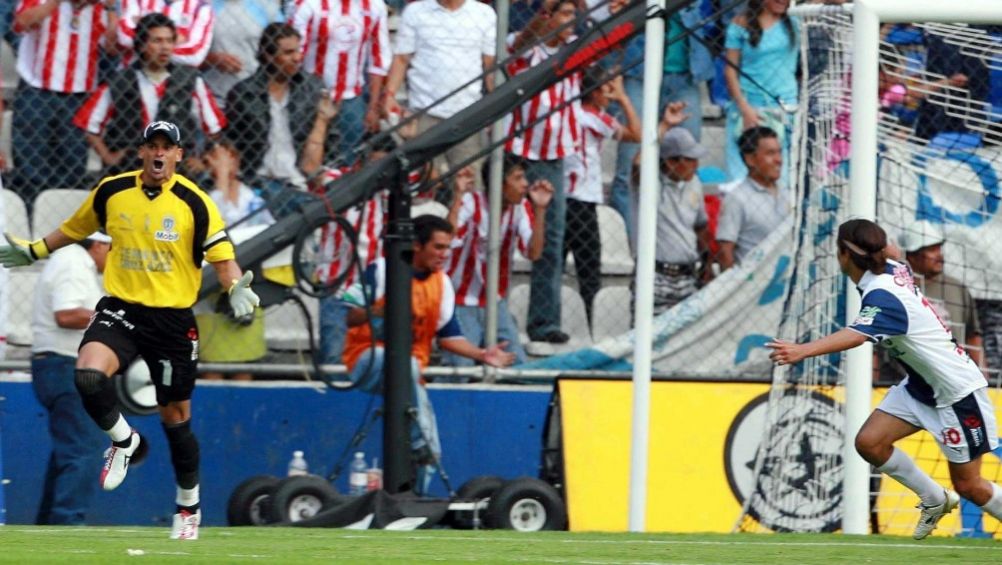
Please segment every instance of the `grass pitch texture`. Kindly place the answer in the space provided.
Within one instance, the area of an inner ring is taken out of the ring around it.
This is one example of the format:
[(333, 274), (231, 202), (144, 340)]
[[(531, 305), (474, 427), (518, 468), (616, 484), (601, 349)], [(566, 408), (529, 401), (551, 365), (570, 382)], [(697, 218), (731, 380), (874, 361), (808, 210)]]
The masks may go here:
[(0, 528), (0, 561), (10, 563), (70, 563), (77, 565), (92, 563), (309, 563), (313, 562), (378, 563), (555, 563), (610, 564), (854, 563), (1002, 563), (1002, 543), (983, 539), (932, 538), (919, 542), (893, 536), (861, 537), (816, 534), (730, 535), (576, 534), (572, 533), (520, 534), (508, 531), (477, 532), (444, 530), (413, 532), (358, 531), (285, 528), (203, 528), (198, 541), (182, 542), (169, 540), (167, 528), (117, 528), (95, 527), (74, 528), (9, 526)]

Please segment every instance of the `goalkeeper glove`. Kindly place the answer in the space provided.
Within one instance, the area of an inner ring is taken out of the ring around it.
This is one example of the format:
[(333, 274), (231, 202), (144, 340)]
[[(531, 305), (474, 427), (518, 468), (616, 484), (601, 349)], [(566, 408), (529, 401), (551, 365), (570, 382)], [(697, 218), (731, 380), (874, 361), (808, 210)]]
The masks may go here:
[(0, 264), (8, 268), (24, 266), (29, 265), (38, 260), (47, 258), (50, 254), (49, 249), (43, 238), (32, 242), (19, 238), (13, 236), (9, 233), (4, 232), (4, 236), (9, 244), (8, 246), (0, 246)]
[(230, 306), (233, 312), (234, 317), (238, 319), (253, 314), (255, 307), (260, 304), (260, 298), (249, 288), (253, 279), (253, 273), (247, 270), (239, 280), (234, 279), (228, 293)]

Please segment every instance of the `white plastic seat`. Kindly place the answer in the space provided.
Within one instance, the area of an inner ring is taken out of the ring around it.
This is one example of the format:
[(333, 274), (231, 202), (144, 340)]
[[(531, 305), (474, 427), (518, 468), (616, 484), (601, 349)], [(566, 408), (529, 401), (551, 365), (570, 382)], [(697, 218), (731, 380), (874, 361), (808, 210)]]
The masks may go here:
[(596, 206), (601, 246), (601, 273), (612, 275), (628, 275), (634, 272), (634, 260), (631, 254), (628, 236), (624, 220), (620, 214), (610, 206), (600, 205)]
[(3, 230), (19, 237), (27, 239), (31, 237), (30, 226), (25, 204), (19, 195), (9, 190), (4, 189), (2, 193), (4, 212), (5, 213)]
[(0, 123), (0, 155), (7, 157), (7, 166), (13, 168), (12, 143), (12, 119), (13, 115), (11, 110), (5, 110), (2, 115), (2, 123)]
[(630, 306), (632, 297), (629, 287), (623, 286), (608, 286), (600, 289), (593, 300), (593, 317), (591, 331), (593, 340), (597, 343), (611, 337), (616, 337), (625, 333), (631, 329), (631, 316), (632, 310)]
[(33, 239), (42, 238), (56, 229), (77, 210), (89, 194), (89, 190), (75, 189), (55, 188), (43, 190), (35, 199), (32, 214)]
[(40, 271), (22, 268), (9, 270), (9, 287), (5, 293), (8, 301), (7, 338), (10, 345), (28, 345), (32, 343), (33, 334), (31, 325), (32, 321), (34, 300), (34, 292)]
[(526, 329), (528, 308), (530, 292), (530, 285), (526, 284), (519, 284), (510, 289), (508, 297), (508, 303), (509, 309), (515, 321), (518, 331), (520, 340), (523, 344), (529, 341)]
[[(312, 351), (305, 319), (298, 304), (291, 300), (287, 300), (281, 304), (267, 308), (265, 312), (265, 339), (269, 350), (290, 351)], [(319, 312), (318, 299), (300, 294), (300, 298), (304, 301), (310, 314), (314, 335), (319, 340)]]

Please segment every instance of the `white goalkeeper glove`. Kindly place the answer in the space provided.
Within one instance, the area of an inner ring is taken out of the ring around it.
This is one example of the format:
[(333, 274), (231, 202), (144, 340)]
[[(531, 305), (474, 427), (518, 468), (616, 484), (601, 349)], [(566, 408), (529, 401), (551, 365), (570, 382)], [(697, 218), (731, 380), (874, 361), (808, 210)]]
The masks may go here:
[(50, 254), (49, 249), (43, 238), (32, 242), (13, 236), (5, 231), (4, 236), (9, 245), (7, 246), (0, 246), (0, 264), (8, 268), (27, 266), (38, 260), (47, 258)]
[(239, 280), (234, 280), (228, 292), (229, 298), (229, 303), (235, 318), (241, 318), (253, 314), (254, 310), (260, 303), (260, 298), (249, 288), (253, 279), (253, 272), (247, 270)]

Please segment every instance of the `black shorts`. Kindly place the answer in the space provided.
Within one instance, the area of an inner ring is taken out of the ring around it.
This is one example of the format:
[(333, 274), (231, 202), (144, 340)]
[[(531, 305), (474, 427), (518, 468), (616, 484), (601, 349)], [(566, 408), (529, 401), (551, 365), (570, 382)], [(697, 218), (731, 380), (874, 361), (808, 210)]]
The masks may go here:
[(169, 402), (190, 400), (197, 376), (198, 346), (198, 331), (192, 309), (155, 308), (129, 303), (117, 298), (105, 296), (95, 306), (95, 314), (85, 332), (81, 345), (91, 342), (99, 342), (111, 348), (117, 356), (121, 373), (126, 371), (137, 355), (142, 357), (148, 366), (156, 391), (157, 404), (165, 407)]

